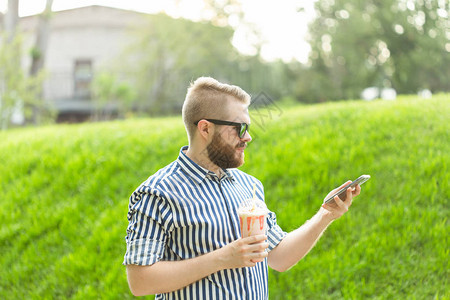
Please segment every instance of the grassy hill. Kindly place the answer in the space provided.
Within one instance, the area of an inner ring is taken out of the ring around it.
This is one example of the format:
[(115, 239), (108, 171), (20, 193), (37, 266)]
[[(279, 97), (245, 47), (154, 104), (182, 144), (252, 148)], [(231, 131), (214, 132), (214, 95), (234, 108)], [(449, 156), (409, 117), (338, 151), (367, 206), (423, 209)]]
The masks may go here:
[[(362, 174), (370, 174), (373, 178), (364, 185), (362, 193), (355, 201), (349, 212), (330, 227), (310, 254), (296, 266), (284, 273), (270, 272), (270, 299), (449, 299), (449, 210), (450, 198), (448, 165), (450, 161), (450, 95), (437, 95), (429, 101), (406, 96), (396, 101), (346, 102), (308, 106), (282, 106), (278, 109), (253, 112), (253, 141), (246, 151), (246, 163), (241, 169), (259, 178), (265, 186), (266, 200), (270, 209), (276, 212), (279, 224), (287, 231), (297, 228), (316, 212), (326, 194), (333, 188)], [(133, 299), (128, 289), (124, 268), (121, 264), (125, 248), (126, 215), (129, 195), (147, 177), (176, 158), (180, 147), (187, 143), (181, 117), (173, 118), (128, 120), (94, 124), (66, 125), (11, 130), (0, 134), (0, 253), (0, 299), (28, 299), (37, 298), (60, 299)]]

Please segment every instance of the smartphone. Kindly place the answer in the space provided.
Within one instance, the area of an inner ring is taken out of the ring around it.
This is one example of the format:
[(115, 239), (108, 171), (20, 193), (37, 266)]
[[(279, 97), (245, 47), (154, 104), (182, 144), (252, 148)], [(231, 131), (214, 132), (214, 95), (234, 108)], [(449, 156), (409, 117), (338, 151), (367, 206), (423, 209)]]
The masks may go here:
[(347, 200), (346, 199), (346, 191), (348, 188), (352, 188), (359, 184), (360, 185), (361, 185), (370, 179), (370, 175), (362, 175), (350, 183), (346, 185), (340, 189), (335, 193), (327, 198), (324, 202), (325, 203), (329, 203), (334, 201), (334, 197), (337, 196), (343, 201)]

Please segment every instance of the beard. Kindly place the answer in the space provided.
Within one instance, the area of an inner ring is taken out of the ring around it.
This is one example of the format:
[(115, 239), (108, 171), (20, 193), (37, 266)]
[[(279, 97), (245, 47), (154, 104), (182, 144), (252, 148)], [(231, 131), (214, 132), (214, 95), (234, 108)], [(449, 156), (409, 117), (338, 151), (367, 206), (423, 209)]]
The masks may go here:
[(207, 147), (207, 152), (209, 160), (219, 167), (223, 169), (236, 168), (244, 164), (244, 155), (242, 152), (236, 151), (237, 148), (241, 148), (245, 146), (245, 142), (241, 142), (233, 146), (225, 142), (219, 133), (215, 133), (211, 142)]

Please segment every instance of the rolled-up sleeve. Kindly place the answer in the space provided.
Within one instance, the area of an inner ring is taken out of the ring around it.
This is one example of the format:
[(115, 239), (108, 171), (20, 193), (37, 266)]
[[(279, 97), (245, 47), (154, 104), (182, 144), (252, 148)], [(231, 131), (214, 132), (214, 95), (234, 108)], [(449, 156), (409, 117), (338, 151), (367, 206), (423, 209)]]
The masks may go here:
[(282, 240), (287, 234), (287, 233), (282, 230), (281, 227), (277, 224), (276, 217), (275, 213), (271, 212), (268, 213), (267, 221), (268, 227), (267, 234), (268, 240), (267, 240), (269, 244), (268, 251), (270, 251), (276, 247)]
[(133, 264), (138, 265), (151, 265), (162, 260), (165, 251), (168, 232), (168, 220), (170, 213), (167, 205), (164, 205), (164, 200), (147, 188), (143, 188), (134, 192), (130, 198), (130, 202), (128, 214), (128, 218), (129, 224), (127, 228), (127, 234), (125, 238), (126, 242), (126, 251), (123, 263), (125, 265)]

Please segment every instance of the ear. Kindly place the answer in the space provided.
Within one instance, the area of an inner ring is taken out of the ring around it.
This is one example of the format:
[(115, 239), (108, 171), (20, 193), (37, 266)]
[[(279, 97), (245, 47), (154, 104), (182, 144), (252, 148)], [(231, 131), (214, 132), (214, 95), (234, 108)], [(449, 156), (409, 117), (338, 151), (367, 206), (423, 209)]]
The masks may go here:
[(213, 132), (212, 123), (209, 122), (205, 120), (201, 120), (197, 125), (198, 130), (200, 136), (204, 138), (203, 139), (207, 140), (212, 134)]

